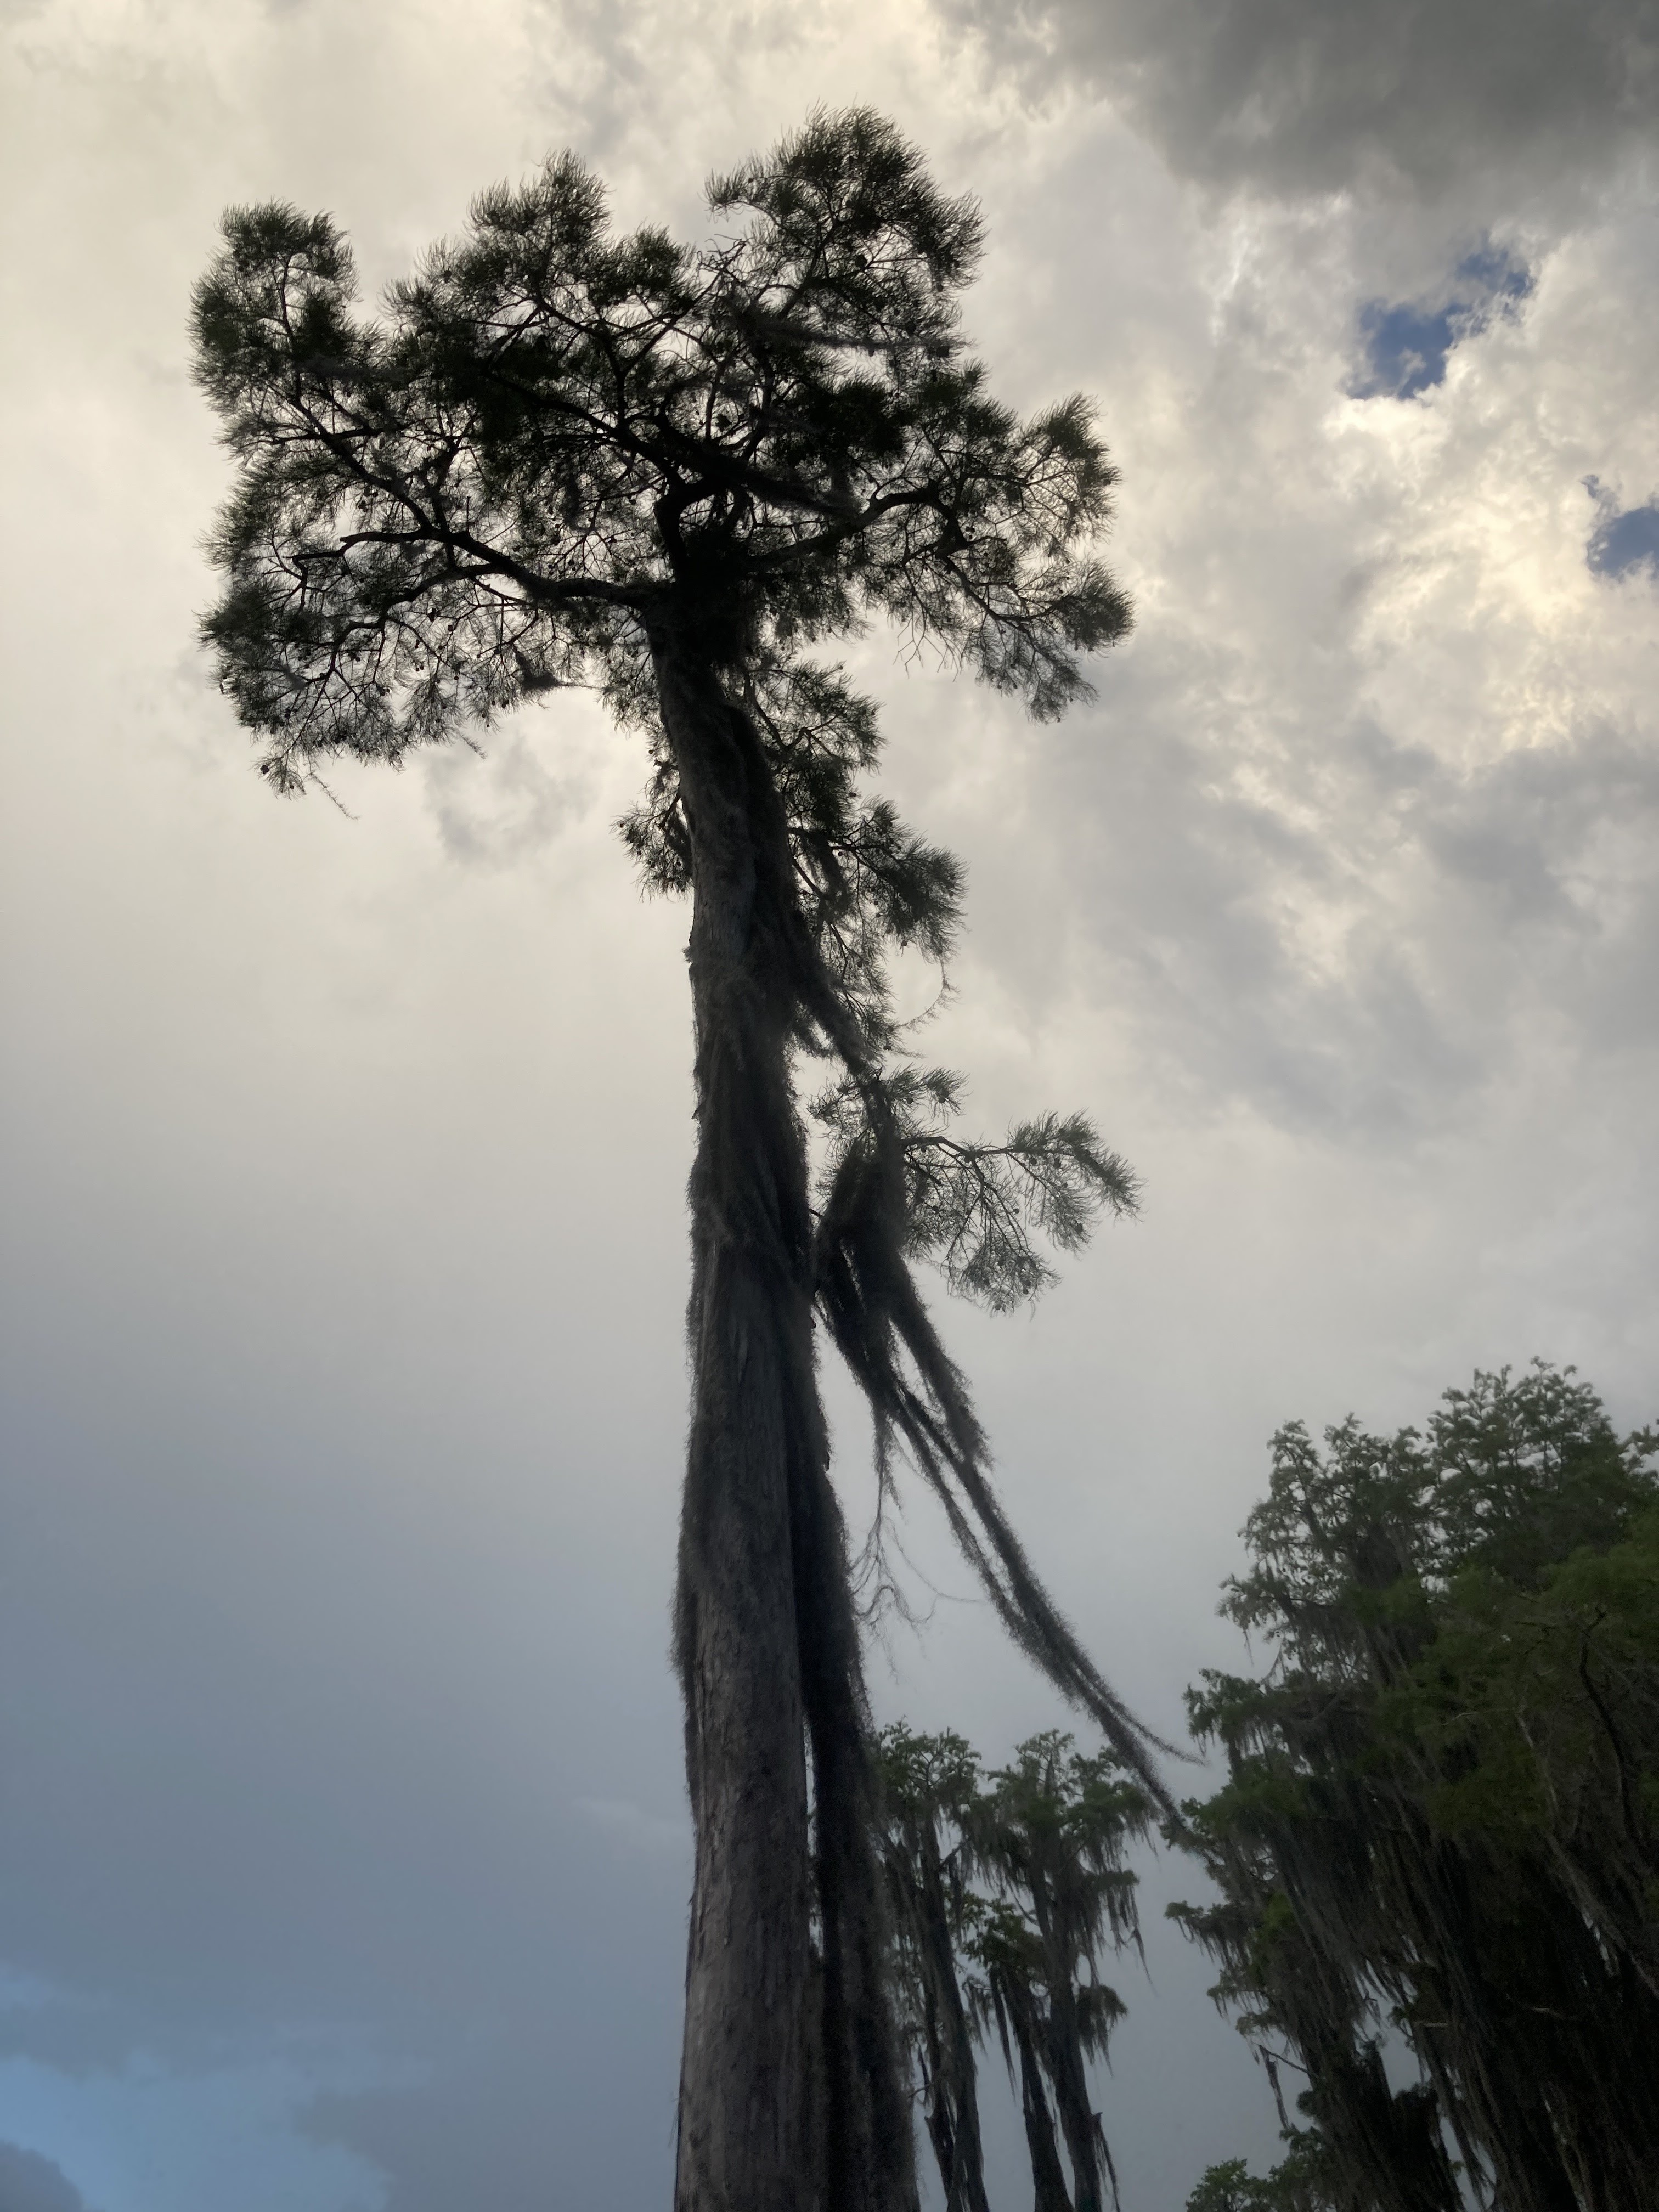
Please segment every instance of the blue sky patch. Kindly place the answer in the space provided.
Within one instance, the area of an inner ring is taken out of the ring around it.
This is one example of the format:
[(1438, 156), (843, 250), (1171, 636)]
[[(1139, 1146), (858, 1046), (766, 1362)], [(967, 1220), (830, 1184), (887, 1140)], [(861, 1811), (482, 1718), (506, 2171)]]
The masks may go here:
[(1348, 387), (1352, 397), (1413, 398), (1443, 381), (1449, 354), (1460, 340), (1486, 327), (1496, 313), (1510, 313), (1534, 289), (1532, 271), (1508, 249), (1487, 242), (1463, 258), (1440, 294), (1417, 301), (1393, 302), (1377, 298), (1361, 303), (1358, 326), (1364, 350), (1364, 366)]
[(1645, 565), (1656, 581), (1659, 581), (1659, 498), (1635, 508), (1621, 510), (1595, 476), (1584, 478), (1585, 488), (1598, 503), (1598, 520), (1586, 546), (1586, 563), (1593, 574), (1614, 580)]

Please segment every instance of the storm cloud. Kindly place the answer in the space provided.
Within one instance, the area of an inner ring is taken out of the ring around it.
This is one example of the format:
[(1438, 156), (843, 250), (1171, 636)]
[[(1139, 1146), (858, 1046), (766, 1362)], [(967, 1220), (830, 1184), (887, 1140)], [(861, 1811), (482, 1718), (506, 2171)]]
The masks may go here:
[[(969, 935), (934, 1039), (991, 1128), (1033, 1107), (1086, 1105), (1146, 1179), (1145, 1218), (1110, 1234), (1029, 1321), (945, 1316), (995, 1442), (1009, 1508), (1075, 1623), (1153, 1725), (1178, 1731), (1184, 1683), (1242, 1655), (1212, 1607), (1282, 1419), (1413, 1420), (1477, 1362), (1575, 1359), (1627, 1424), (1655, 1413), (1659, 750), (1655, 706), (1659, 212), (1641, 143), (1655, 120), (1653, 8), (1215, 4), (734, 6), (365, 0), (357, 7), (32, 0), (4, 9), (0, 462), (21, 523), (0, 540), (5, 644), (3, 1549), (0, 1562), (0, 2212), (438, 2212), (460, 2203), (635, 2212), (667, 2189), (689, 1856), (666, 1617), (684, 1419), (684, 1185), (690, 1141), (683, 915), (640, 899), (612, 830), (646, 765), (589, 701), (562, 696), (398, 777), (343, 776), (343, 805), (272, 803), (195, 647), (206, 530), (227, 474), (185, 359), (185, 301), (226, 204), (277, 196), (331, 212), (354, 238), (371, 296), (494, 179), (573, 145), (611, 180), (620, 219), (696, 231), (702, 178), (831, 100), (881, 104), (985, 210), (990, 246), (968, 326), (1014, 404), (1092, 392), (1121, 478), (1109, 557), (1139, 611), (1087, 705), (1045, 730), (876, 632), (846, 650), (884, 708), (891, 796), (968, 864)], [(1273, 2153), (1273, 2103), (1157, 1905), (1193, 1877), (1149, 1864), (1149, 1956), (1101, 2095), (1130, 2212), (1175, 2208), (1209, 2159)], [(903, 1527), (927, 1627), (873, 1654), (881, 1710), (964, 1730), (992, 1756), (1062, 1717), (960, 1585), (944, 1534), (915, 1503)], [(837, 1397), (838, 1470), (854, 1522), (868, 1508), (867, 1437)]]
[(91, 2212), (84, 2199), (54, 2161), (14, 2144), (0, 2142), (0, 2205), (7, 2212)]
[(1121, 106), (1179, 171), (1212, 183), (1300, 195), (1393, 181), (1438, 195), (1493, 172), (1514, 187), (1563, 171), (1602, 173), (1659, 123), (1659, 9), (1649, 0), (1407, 0), (1391, 6), (1330, 6), (1322, 0), (1058, 0), (1005, 8), (996, 0), (939, 0), (949, 21), (974, 31), (1000, 65), (1017, 69), (1035, 90), (1077, 86)]

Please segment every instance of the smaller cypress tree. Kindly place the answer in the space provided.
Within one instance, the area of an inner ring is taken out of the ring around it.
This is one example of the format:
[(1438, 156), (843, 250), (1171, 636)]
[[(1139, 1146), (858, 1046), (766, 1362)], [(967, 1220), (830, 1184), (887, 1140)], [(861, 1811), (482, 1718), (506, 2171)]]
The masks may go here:
[(1091, 1757), (1073, 1751), (1071, 1737), (1050, 1731), (1019, 1745), (1011, 1765), (981, 1780), (977, 1756), (959, 1735), (918, 1736), (900, 1725), (881, 1737), (885, 1814), (882, 1850), (892, 1905), (902, 2011), (949, 2212), (986, 2212), (975, 2051), (994, 2027), (1021, 2106), (1038, 2212), (1102, 2212), (1107, 2186), (1117, 2197), (1110, 2152), (1088, 2087), (1088, 2061), (1104, 2057), (1112, 2030), (1126, 2008), (1099, 1973), (1104, 1954), (1139, 1943), (1133, 1874), (1124, 1863), (1129, 1844), (1147, 1835), (1153, 1805), (1110, 1749)]
[(924, 2120), (940, 2174), (946, 2212), (988, 2212), (976, 2085), (976, 2024), (961, 1984), (960, 1953), (985, 1912), (984, 1902), (969, 1886), (969, 1846), (981, 1790), (979, 1758), (964, 1740), (951, 1731), (932, 1737), (916, 1735), (901, 1724), (884, 1731), (880, 1742), (884, 1826), (880, 1849), (891, 1909), (895, 1966), (905, 2034), (920, 2081)]

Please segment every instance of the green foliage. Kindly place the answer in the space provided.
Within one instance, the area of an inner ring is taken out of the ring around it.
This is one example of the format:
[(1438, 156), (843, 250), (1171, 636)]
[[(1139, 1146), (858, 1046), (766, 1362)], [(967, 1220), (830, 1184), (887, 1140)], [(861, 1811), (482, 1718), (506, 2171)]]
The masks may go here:
[[(1090, 2101), (1085, 2062), (1103, 2057), (1124, 2004), (1099, 1973), (1105, 1954), (1139, 1942), (1133, 1873), (1124, 1863), (1128, 1844), (1148, 1833), (1152, 1803), (1109, 1749), (1092, 1757), (1074, 1751), (1071, 1737), (1050, 1730), (1018, 1746), (1011, 1765), (983, 1777), (977, 1756), (960, 1736), (918, 1737), (901, 1724), (880, 1737), (885, 1804), (883, 1856), (894, 1908), (896, 1954), (907, 2030), (949, 2206), (983, 2204), (973, 2047), (994, 2027), (1020, 2097), (1042, 2212), (1093, 2212), (1113, 2172), (1103, 2133)], [(1063, 2140), (1072, 2171), (1069, 2188), (1059, 2152)]]
[(1245, 2160), (1230, 2160), (1209, 2166), (1188, 2198), (1186, 2212), (1257, 2212), (1262, 2202), (1264, 2185), (1249, 2178)]
[(797, 646), (882, 611), (1048, 717), (1086, 689), (1074, 657), (1121, 635), (1127, 606), (1085, 548), (1104, 519), (1112, 473), (1080, 399), (1022, 423), (991, 399), (957, 331), (957, 296), (978, 254), (977, 211), (938, 194), (916, 154), (878, 116), (826, 115), (711, 187), (711, 211), (744, 227), (698, 249), (651, 229), (615, 237), (599, 183), (570, 155), (477, 199), (464, 237), (440, 244), (372, 316), (358, 307), (350, 252), (330, 222), (274, 205), (233, 212), (223, 252), (195, 296), (198, 377), (222, 417), (240, 478), (213, 544), (228, 586), (205, 631), (241, 718), (270, 739), (262, 766), (282, 789), (295, 789), (331, 753), (396, 760), (553, 684), (588, 681), (625, 700), (639, 692), (642, 626), (670, 592), (698, 598), (711, 649), (732, 670), (791, 663)]
[[(962, 1079), (952, 1071), (901, 1063), (881, 1085), (881, 1103), (898, 1136), (905, 1176), (904, 1249), (938, 1266), (952, 1290), (1002, 1313), (1038, 1296), (1056, 1279), (1036, 1238), (1067, 1253), (1081, 1249), (1101, 1212), (1130, 1216), (1138, 1206), (1139, 1182), (1121, 1157), (1105, 1148), (1088, 1116), (1049, 1115), (1017, 1124), (1000, 1145), (964, 1140), (951, 1133), (950, 1124), (959, 1111)], [(874, 1144), (868, 1086), (846, 1080), (814, 1101), (812, 1113), (831, 1138), (825, 1188)]]
[(1266, 2177), (1251, 2177), (1243, 2160), (1227, 2160), (1208, 2167), (1188, 2197), (1184, 2212), (1340, 2212), (1338, 2200), (1333, 2195), (1329, 2157), (1322, 2140), (1312, 2130), (1286, 2130), (1287, 2155)]
[(1026, 1918), (1037, 1935), (1055, 1984), (1073, 1978), (1079, 1960), (1094, 1974), (1103, 1946), (1117, 1949), (1139, 1940), (1133, 1899), (1137, 1877), (1122, 1863), (1127, 1844), (1146, 1836), (1152, 1808), (1144, 1792), (1121, 1772), (1120, 1763), (1109, 1750), (1091, 1756), (1073, 1751), (1070, 1735), (1049, 1730), (1019, 1745), (1011, 1766), (994, 1772), (981, 1798), (972, 1844), (973, 1863), (1006, 1893), (1030, 1899)]
[[(1524, 1375), (1479, 1375), (1417, 1431), (1379, 1439), (1350, 1420), (1328, 1431), (1322, 1454), (1297, 1424), (1274, 1437), (1271, 1490), (1245, 1525), (1252, 1565), (1227, 1587), (1224, 1611), (1277, 1648), (1273, 1666), (1256, 1680), (1209, 1674), (1188, 1698), (1194, 1729), (1224, 1748), (1229, 1778), (1211, 1799), (1186, 1808), (1180, 1833), (1217, 1882), (1218, 1902), (1173, 1913), (1221, 1964), (1216, 1996), (1266, 2048), (1288, 2045), (1309, 2075), (1304, 2097), (1335, 2203), (1359, 2212), (1429, 2212), (1459, 2202), (1443, 2130), (1474, 2183), (1510, 2212), (1641, 2212), (1659, 2154), (1659, 1486), (1652, 1431), (1619, 1438), (1592, 1389), (1540, 1362)], [(1382, 2073), (1377, 2037), (1386, 2023), (1402, 2034), (1420, 2069), (1417, 2086), (1394, 2092)]]

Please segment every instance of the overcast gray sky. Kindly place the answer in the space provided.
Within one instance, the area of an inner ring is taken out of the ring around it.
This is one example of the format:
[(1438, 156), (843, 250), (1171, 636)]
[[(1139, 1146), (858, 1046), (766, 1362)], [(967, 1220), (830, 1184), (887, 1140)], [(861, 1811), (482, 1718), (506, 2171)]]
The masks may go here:
[[(1366, 9), (1302, 0), (836, 1), (0, 0), (5, 828), (4, 1501), (0, 1525), (0, 2212), (630, 2212), (667, 2201), (688, 1851), (666, 1623), (681, 1431), (689, 1062), (679, 913), (641, 902), (609, 826), (641, 780), (637, 743), (562, 700), (398, 776), (342, 776), (345, 813), (270, 799), (193, 643), (224, 459), (186, 374), (185, 305), (225, 204), (278, 195), (337, 216), (374, 290), (495, 180), (570, 145), (611, 180), (618, 216), (698, 232), (702, 179), (828, 101), (879, 104), (985, 209), (991, 246), (969, 326), (1015, 404), (1091, 391), (1123, 477), (1112, 558), (1139, 605), (1137, 633), (1098, 669), (1099, 700), (1051, 730), (871, 635), (850, 659), (885, 705), (892, 794), (969, 864), (970, 930), (939, 1042), (991, 1126), (1030, 1106), (1086, 1104), (1146, 1178), (1145, 1219), (1109, 1233), (1029, 1319), (951, 1315), (1022, 1530), (1111, 1676), (1165, 1730), (1197, 1668), (1242, 1656), (1212, 1607), (1282, 1419), (1407, 1421), (1478, 1364), (1575, 1360), (1628, 1424), (1655, 1405), (1659, 757), (1659, 14), (1650, 0), (1459, 0)], [(1125, 1963), (1129, 2013), (1102, 2100), (1130, 2212), (1175, 2212), (1209, 2160), (1272, 2154), (1272, 2105), (1158, 1905), (1195, 1878), (1148, 1869), (1150, 1982)], [(916, 1507), (907, 1539), (939, 1601), (872, 1662), (882, 1711), (965, 1729), (992, 1758), (1059, 1717)], [(864, 1499), (863, 1431), (836, 1390), (848, 1501)], [(1024, 2201), (1006, 2130), (1000, 2202)]]

